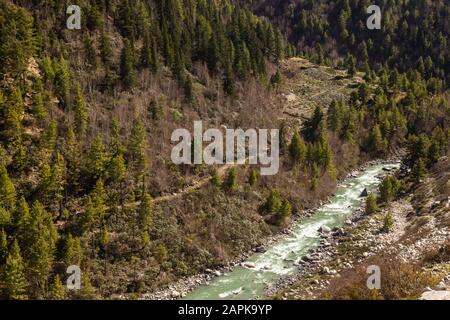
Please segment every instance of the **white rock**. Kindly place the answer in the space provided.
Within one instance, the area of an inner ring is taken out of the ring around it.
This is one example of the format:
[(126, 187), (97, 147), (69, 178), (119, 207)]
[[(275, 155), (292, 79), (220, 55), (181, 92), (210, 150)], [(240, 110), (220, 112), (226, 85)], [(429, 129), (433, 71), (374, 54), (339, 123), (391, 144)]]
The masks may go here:
[(431, 290), (433, 291), (427, 291), (423, 293), (419, 300), (450, 300), (450, 291), (435, 291)]
[(245, 262), (241, 264), (243, 265), (241, 266), (248, 268), (255, 268), (256, 264), (255, 266), (255, 263), (249, 262)]
[(321, 226), (318, 231), (323, 233), (327, 233), (331, 232), (331, 229), (328, 227), (324, 225), (325, 226)]

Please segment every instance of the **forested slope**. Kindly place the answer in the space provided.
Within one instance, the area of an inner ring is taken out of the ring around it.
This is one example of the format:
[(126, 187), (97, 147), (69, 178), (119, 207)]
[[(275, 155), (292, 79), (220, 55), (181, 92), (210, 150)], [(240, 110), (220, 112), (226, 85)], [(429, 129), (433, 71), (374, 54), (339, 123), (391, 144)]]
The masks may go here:
[[(201, 272), (207, 268), (225, 264), (243, 252), (257, 246), (263, 238), (281, 230), (289, 223), (291, 214), (297, 214), (326, 198), (349, 168), (371, 158), (384, 157), (404, 145), (409, 137), (419, 151), (407, 162), (421, 174), (447, 149), (450, 134), (448, 128), (449, 107), (448, 96), (442, 90), (447, 75), (440, 65), (428, 76), (421, 70), (375, 68), (364, 81), (351, 62), (348, 71), (327, 70), (326, 79), (350, 93), (326, 105), (316, 101), (309, 120), (282, 115), (292, 82), (283, 80), (301, 73), (290, 68), (289, 57), (296, 52), (284, 39), (284, 35), (266, 20), (226, 1), (184, 0), (146, 1), (79, 1), (82, 13), (82, 30), (67, 30), (66, 25), (68, 1), (0, 1), (0, 297), (9, 299), (70, 298), (95, 298), (152, 291), (181, 277)], [(246, 165), (232, 168), (221, 175), (217, 167), (174, 165), (170, 159), (171, 133), (178, 128), (192, 129), (194, 120), (203, 120), (205, 127), (254, 128), (280, 128), (282, 162), (279, 175), (261, 178), (256, 167)], [(79, 265), (82, 271), (82, 290), (67, 292), (63, 285), (68, 265)], [(206, 178), (211, 181), (197, 191), (182, 192)], [(308, 52), (307, 46), (300, 45), (299, 52)], [(287, 69), (279, 65), (286, 60)]]

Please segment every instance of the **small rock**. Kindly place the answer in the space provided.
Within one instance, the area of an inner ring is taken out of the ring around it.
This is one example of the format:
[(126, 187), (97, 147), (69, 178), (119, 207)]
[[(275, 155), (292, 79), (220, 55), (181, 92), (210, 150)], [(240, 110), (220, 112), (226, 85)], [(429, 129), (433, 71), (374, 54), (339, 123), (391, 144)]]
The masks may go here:
[(174, 298), (179, 298), (181, 295), (181, 293), (175, 290), (174, 289), (171, 293), (171, 297)]
[(243, 265), (241, 266), (248, 268), (255, 268), (256, 264), (255, 266), (255, 263), (249, 262), (245, 262), (241, 264)]
[(444, 282), (440, 282), (439, 284), (433, 287), (433, 290), (438, 291), (442, 291), (446, 290), (446, 286)]
[(327, 226), (323, 225), (325, 226), (322, 226), (317, 230), (322, 233), (327, 233), (331, 232), (331, 229)]

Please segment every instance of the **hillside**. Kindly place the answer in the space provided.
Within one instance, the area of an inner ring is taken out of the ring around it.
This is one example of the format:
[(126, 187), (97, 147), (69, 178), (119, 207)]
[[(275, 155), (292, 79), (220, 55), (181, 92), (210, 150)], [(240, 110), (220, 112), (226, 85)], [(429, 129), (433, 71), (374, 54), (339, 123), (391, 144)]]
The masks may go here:
[[(307, 210), (317, 206), (333, 193), (339, 180), (354, 168), (372, 159), (386, 158), (406, 147), (410, 149), (405, 160), (413, 178), (419, 180), (448, 152), (450, 109), (449, 95), (445, 91), (448, 75), (445, 62), (417, 69), (381, 67), (368, 69), (339, 53), (335, 62), (317, 58), (282, 27), (278, 29), (266, 19), (230, 1), (174, 0), (143, 0), (79, 1), (82, 17), (81, 30), (66, 29), (68, 1), (0, 0), (0, 275), (0, 299), (70, 299), (133, 298), (159, 290), (179, 279), (230, 263), (243, 253), (259, 246), (267, 238), (280, 233)], [(179, 127), (192, 131), (195, 120), (202, 120), (204, 128), (280, 129), (280, 171), (274, 176), (260, 176), (260, 165), (177, 165), (171, 160), (172, 134)], [(64, 289), (67, 266), (78, 265), (82, 273), (82, 290), (72, 291)], [(392, 56), (392, 63), (401, 63), (402, 55)], [(449, 60), (444, 43), (444, 62)], [(337, 63), (343, 57), (351, 63)]]
[[(449, 157), (442, 157), (426, 177), (417, 184), (411, 182), (404, 173), (401, 175), (404, 186), (399, 196), (383, 206), (377, 212), (352, 219), (354, 223), (346, 228), (344, 236), (339, 238), (335, 248), (318, 249), (318, 253), (333, 252), (330, 260), (314, 266), (303, 266), (302, 268), (310, 267), (313, 271), (296, 280), (282, 291), (281, 296), (288, 299), (315, 299), (320, 298), (343, 299), (412, 299), (447, 300), (450, 289), (449, 233), (450, 209)], [(381, 292), (369, 291), (366, 286), (366, 270), (369, 265), (378, 265), (383, 270)], [(386, 223), (388, 215), (392, 219), (386, 231)]]

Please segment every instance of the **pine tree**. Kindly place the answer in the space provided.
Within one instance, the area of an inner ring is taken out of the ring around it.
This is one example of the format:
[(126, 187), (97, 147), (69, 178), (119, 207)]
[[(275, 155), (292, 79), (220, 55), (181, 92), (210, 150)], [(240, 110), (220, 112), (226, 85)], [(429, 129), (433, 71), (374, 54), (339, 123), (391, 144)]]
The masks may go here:
[(100, 43), (100, 51), (101, 59), (104, 65), (108, 67), (111, 61), (112, 53), (111, 45), (109, 37), (105, 31), (102, 31)]
[(99, 220), (101, 222), (103, 221), (106, 211), (105, 203), (106, 197), (106, 192), (104, 188), (104, 184), (102, 179), (101, 178), (97, 180), (95, 187), (91, 195), (93, 207), (95, 208), (96, 216)]
[(374, 152), (379, 153), (383, 153), (386, 151), (387, 145), (387, 141), (383, 139), (383, 137), (379, 126), (375, 125), (372, 130), (371, 135), (371, 148)]
[(70, 96), (71, 84), (70, 86), (71, 77), (70, 70), (68, 64), (65, 59), (61, 56), (60, 61), (54, 61), (55, 79), (55, 84), (58, 89), (59, 94), (63, 104), (66, 107), (70, 107)]
[(16, 199), (16, 190), (14, 185), (10, 178), (6, 169), (3, 165), (0, 165), (0, 206), (1, 206), (6, 209), (11, 209), (14, 207)]
[(182, 78), (184, 78), (183, 83), (184, 94), (188, 102), (192, 102), (194, 98), (193, 93), (193, 86), (191, 78), (189, 75), (186, 75)]
[(80, 88), (78, 84), (76, 91), (75, 102), (75, 125), (79, 136), (83, 136), (85, 133), (87, 128), (88, 122), (88, 113), (85, 101)]
[(221, 180), (219, 175), (217, 169), (214, 169), (212, 174), (211, 177), (211, 182), (214, 186), (219, 187), (221, 184)]
[(49, 298), (52, 300), (65, 300), (66, 296), (65, 288), (62, 283), (60, 279), (59, 275), (56, 275), (50, 287), (50, 294)]
[(263, 213), (268, 214), (272, 214), (278, 212), (282, 206), (282, 201), (281, 196), (278, 190), (274, 189), (272, 189), (268, 197), (262, 207), (262, 209)]
[(333, 100), (328, 108), (327, 117), (328, 128), (332, 131), (338, 133), (339, 133), (342, 127), (343, 113), (342, 100), (341, 102), (337, 102)]
[(3, 269), (3, 276), (5, 287), (5, 292), (8, 299), (15, 300), (24, 300), (28, 299), (26, 292), (26, 281), (24, 273), (25, 268), (23, 260), (21, 255), (19, 246), (16, 239), (13, 244), (6, 260), (5, 265)]
[(237, 188), (237, 184), (236, 179), (237, 179), (236, 175), (236, 171), (235, 168), (231, 168), (233, 169), (230, 169), (226, 178), (223, 183), (223, 187), (225, 191), (232, 191), (236, 189)]
[(3, 265), (6, 261), (6, 259), (8, 255), (8, 244), (7, 235), (3, 228), (2, 230), (1, 228), (0, 237), (0, 265)]
[(70, 233), (67, 237), (64, 249), (63, 261), (66, 266), (73, 265), (81, 266), (82, 257), (82, 250), (81, 245), (80, 238), (76, 237), (73, 237)]
[(45, 211), (44, 207), (39, 202), (35, 202), (32, 207), (30, 214), (30, 222), (28, 234), (30, 235), (30, 244), (27, 251), (27, 270), (30, 276), (30, 283), (36, 296), (43, 297), (48, 287), (48, 280), (53, 266), (57, 237), (57, 232), (51, 215)]
[(121, 57), (120, 72), (121, 70), (121, 78), (126, 88), (131, 88), (135, 85), (136, 81), (135, 67), (136, 63), (136, 59), (134, 45), (132, 42), (125, 38), (124, 46), (122, 50)]
[(368, 215), (374, 214), (378, 209), (377, 200), (375, 194), (371, 193), (367, 198), (366, 203), (365, 213)]
[(12, 223), (15, 229), (17, 230), (19, 238), (22, 244), (29, 245), (25, 240), (31, 236), (29, 231), (30, 215), (29, 208), (28, 204), (23, 196), (19, 200), (15, 208), (12, 212)]
[(292, 213), (292, 207), (290, 203), (287, 199), (283, 199), (281, 205), (281, 206), (277, 214), (278, 223), (280, 224), (285, 223), (285, 221), (291, 217)]
[(352, 77), (356, 74), (356, 61), (353, 55), (349, 54), (346, 60), (346, 66), (348, 70), (348, 74), (351, 78)]
[(75, 194), (78, 190), (79, 185), (80, 173), (80, 161), (81, 163), (80, 156), (79, 145), (76, 140), (74, 131), (70, 127), (69, 129), (65, 145), (66, 146), (64, 156), (66, 163), (67, 175), (66, 173), (67, 189)]
[(142, 122), (138, 119), (136, 119), (133, 124), (133, 128), (131, 133), (130, 142), (128, 149), (131, 163), (133, 168), (138, 175), (143, 173), (147, 167), (146, 145), (147, 141), (147, 134), (144, 126)]
[(88, 153), (87, 166), (88, 171), (91, 178), (95, 181), (99, 179), (104, 176), (105, 171), (108, 160), (108, 156), (106, 152), (106, 148), (100, 136), (95, 138), (95, 139)]
[(426, 167), (425, 161), (421, 158), (419, 158), (414, 164), (412, 168), (411, 174), (412, 178), (415, 183), (419, 183), (425, 176), (427, 172)]
[(289, 147), (289, 153), (291, 158), (295, 164), (304, 163), (305, 159), (306, 159), (307, 147), (304, 141), (301, 137), (299, 133), (296, 131), (291, 141), (291, 143)]
[(387, 203), (391, 201), (395, 196), (399, 190), (400, 188), (400, 183), (395, 177), (391, 176), (387, 176), (382, 182), (379, 188), (380, 190), (380, 197), (381, 201)]
[(152, 73), (156, 73), (158, 69), (158, 58), (156, 44), (154, 38), (146, 31), (144, 32), (143, 43), (143, 47), (141, 50), (140, 62), (141, 64), (144, 68), (148, 68)]
[(252, 169), (250, 173), (249, 180), (249, 184), (251, 187), (255, 186), (258, 180), (258, 174), (256, 170), (254, 169)]
[(5, 227), (10, 225), (12, 221), (11, 219), (11, 215), (8, 210), (7, 210), (0, 206), (0, 227)]
[(383, 225), (381, 231), (387, 233), (391, 231), (394, 224), (394, 219), (391, 212), (389, 211), (385, 216), (383, 220)]
[(141, 201), (138, 212), (138, 224), (140, 229), (142, 233), (148, 233), (150, 226), (152, 218), (153, 203), (151, 202), (153, 201), (151, 195), (147, 194), (146, 194)]
[(23, 129), (22, 122), (25, 107), (23, 99), (21, 90), (17, 87), (13, 87), (7, 101), (5, 102), (2, 94), (0, 94), (0, 106), (2, 107), (3, 125), (4, 130), (3, 135), (10, 145), (20, 143)]

